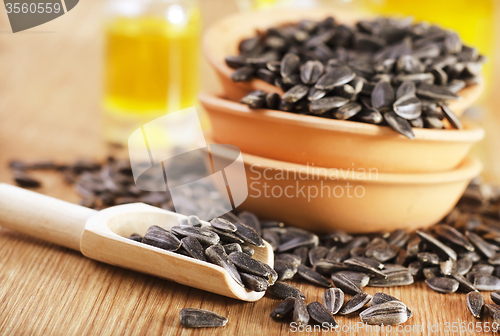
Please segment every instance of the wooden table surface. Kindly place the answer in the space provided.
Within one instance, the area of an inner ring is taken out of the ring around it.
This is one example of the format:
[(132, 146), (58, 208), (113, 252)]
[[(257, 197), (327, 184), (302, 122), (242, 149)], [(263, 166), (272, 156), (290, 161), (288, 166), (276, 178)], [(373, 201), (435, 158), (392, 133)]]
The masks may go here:
[[(273, 321), (268, 315), (280, 301), (268, 295), (256, 303), (245, 303), (91, 260), (78, 253), (5, 229), (0, 229), (0, 335), (158, 335), (199, 334), (258, 335), (293, 334), (289, 325)], [(98, 0), (84, 0), (74, 10), (52, 22), (26, 32), (11, 34), (5, 11), (0, 11), (0, 182), (13, 183), (6, 163), (13, 158), (29, 160), (51, 158), (65, 163), (80, 157), (103, 158), (111, 151), (102, 140), (99, 100), (101, 89), (101, 51), (99, 17), (102, 5)], [(465, 307), (465, 294), (441, 295), (430, 290), (419, 282), (412, 286), (381, 290), (399, 298), (413, 310), (414, 316), (403, 326), (408, 334), (445, 334), (446, 322), (470, 323), (469, 328), (478, 321), (493, 323), (489, 317), (476, 321)], [(179, 323), (179, 311), (187, 306), (212, 310), (227, 317), (229, 321), (226, 327), (217, 329), (192, 330), (181, 327)], [(44, 181), (40, 192), (72, 202), (77, 202), (79, 198), (72, 189), (64, 184), (59, 175), (52, 173), (36, 173)], [(203, 1), (209, 21), (234, 10), (234, 4), (223, 1)], [(324, 289), (296, 281), (296, 285), (307, 295), (307, 303), (321, 300)], [(350, 325), (355, 327), (359, 319), (354, 317), (337, 317), (337, 322), (346, 328), (345, 334), (354, 335), (358, 329), (346, 329)], [(213, 85), (210, 71), (205, 69), (205, 85)], [(391, 334), (391, 332), (362, 331), (358, 334)], [(380, 290), (374, 288), (365, 288), (370, 295)], [(491, 303), (488, 293), (484, 293), (487, 302)]]

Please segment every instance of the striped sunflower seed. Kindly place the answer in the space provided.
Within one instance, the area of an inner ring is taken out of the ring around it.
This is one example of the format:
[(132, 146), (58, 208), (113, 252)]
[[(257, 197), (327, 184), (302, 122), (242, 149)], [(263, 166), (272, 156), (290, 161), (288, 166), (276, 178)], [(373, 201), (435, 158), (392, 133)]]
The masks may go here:
[(433, 277), (435, 278), (426, 279), (425, 281), (428, 286), (433, 290), (437, 292), (445, 294), (449, 293), (453, 293), (456, 292), (459, 287), (459, 282), (456, 280), (451, 278), (443, 277)]
[(469, 310), (474, 317), (479, 318), (481, 317), (484, 304), (484, 300), (482, 295), (478, 292), (472, 291), (473, 292), (469, 292), (466, 296), (466, 303)]
[(330, 312), (319, 302), (315, 301), (307, 305), (307, 310), (311, 319), (317, 323), (322, 326), (326, 323), (329, 327), (334, 327), (338, 324), (337, 323)]
[(186, 237), (180, 240), (183, 248), (188, 252), (190, 256), (194, 258), (199, 260), (206, 261), (206, 259), (203, 247), (198, 240), (194, 237)]
[(309, 321), (310, 318), (307, 307), (303, 299), (299, 297), (295, 298), (293, 314), (292, 320), (298, 325), (307, 325)]
[(207, 327), (220, 327), (225, 326), (228, 320), (224, 317), (211, 311), (201, 309), (193, 308), (183, 308), (180, 313), (180, 324), (186, 327), (194, 328)]
[(200, 241), (200, 243), (211, 245), (219, 243), (220, 237), (214, 232), (206, 228), (201, 227), (201, 228), (197, 227), (183, 226), (175, 226), (170, 229), (177, 235), (193, 237)]
[(265, 291), (267, 288), (269, 284), (267, 279), (256, 275), (242, 272), (240, 272), (240, 276), (245, 287), (246, 288), (253, 291), (260, 292)]
[(170, 232), (158, 226), (151, 226), (147, 231), (142, 240), (143, 243), (164, 249), (170, 251), (177, 251), (181, 246), (181, 241), (174, 235)]
[(228, 220), (221, 218), (214, 218), (214, 219), (210, 221), (210, 225), (220, 230), (228, 232), (235, 232), (237, 229), (235, 225), (233, 224)]
[(305, 295), (296, 287), (287, 283), (280, 281), (276, 281), (272, 286), (268, 287), (268, 291), (275, 296), (281, 299), (286, 299), (287, 297), (300, 298), (304, 299)]
[(236, 267), (231, 261), (222, 246), (218, 244), (214, 244), (216, 245), (212, 245), (205, 250), (205, 253), (209, 260), (213, 263), (220, 266), (225, 269), (238, 284), (244, 287), (243, 283)]
[(277, 272), (278, 276), (278, 280), (282, 280), (280, 281), (292, 279), (297, 272), (297, 265), (293, 264), (292, 262), (280, 260), (276, 260), (274, 264), (274, 270)]
[(293, 297), (287, 297), (271, 312), (270, 317), (274, 318), (279, 320), (284, 318), (293, 311), (295, 302), (295, 298)]
[(346, 275), (342, 274), (334, 273), (336, 274), (332, 274), (331, 278), (335, 286), (339, 288), (344, 292), (351, 295), (355, 295), (363, 292), (356, 284), (349, 279)]
[(323, 298), (323, 304), (328, 311), (332, 314), (334, 315), (338, 313), (338, 312), (341, 308), (344, 302), (344, 295), (343, 291), (339, 288), (328, 288), (323, 295), (322, 300)]
[(317, 272), (303, 265), (299, 265), (297, 268), (297, 274), (301, 276), (304, 279), (310, 282), (319, 286), (327, 287), (331, 287), (331, 284), (329, 280)]
[[(343, 305), (339, 312), (339, 314), (343, 315), (347, 315), (357, 311), (361, 309), (363, 307), (370, 301), (372, 297), (368, 294), (363, 292), (359, 293), (354, 296)], [(405, 313), (406, 315), (406, 310)]]
[(406, 305), (398, 300), (393, 300), (377, 304), (372, 306), (360, 313), (360, 317), (362, 322), (373, 325), (395, 325), (405, 323), (409, 318)]
[(278, 274), (268, 265), (258, 260), (254, 259), (246, 254), (242, 252), (234, 252), (229, 255), (229, 259), (234, 266), (240, 271), (256, 275), (266, 279), (271, 286), (278, 277)]

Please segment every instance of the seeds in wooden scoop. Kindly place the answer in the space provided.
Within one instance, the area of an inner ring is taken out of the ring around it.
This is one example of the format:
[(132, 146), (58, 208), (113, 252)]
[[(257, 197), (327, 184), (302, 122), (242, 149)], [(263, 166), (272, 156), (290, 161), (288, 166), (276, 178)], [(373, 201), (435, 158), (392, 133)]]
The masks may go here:
[(181, 240), (182, 247), (188, 252), (190, 256), (194, 258), (199, 260), (206, 261), (206, 259), (203, 247), (199, 241), (194, 237), (189, 236), (182, 239)]
[(266, 103), (266, 94), (265, 92), (260, 90), (256, 90), (251, 92), (242, 98), (240, 101), (242, 103), (250, 106), (250, 107), (255, 109), (264, 107)]
[(330, 313), (335, 315), (339, 311), (342, 306), (344, 302), (344, 295), (343, 291), (339, 288), (328, 288), (323, 295), (323, 304), (325, 307)]
[(282, 319), (286, 317), (287, 315), (293, 311), (295, 302), (295, 298), (293, 297), (287, 297), (271, 312), (270, 317), (271, 317), (275, 319)]
[(459, 282), (456, 280), (451, 278), (443, 277), (433, 277), (435, 278), (426, 279), (425, 281), (428, 286), (433, 290), (437, 292), (446, 294), (448, 293), (452, 293), (456, 292), (459, 287)]
[(268, 265), (264, 263), (252, 258), (246, 254), (242, 252), (234, 252), (229, 255), (229, 259), (240, 271), (252, 274), (268, 279), (270, 286), (275, 282), (279, 275)]
[(325, 322), (329, 327), (334, 327), (338, 324), (337, 323), (330, 312), (319, 302), (315, 301), (307, 305), (307, 310), (311, 319), (320, 325), (324, 325)]
[(294, 322), (298, 325), (307, 325), (308, 323), (310, 318), (307, 307), (303, 299), (299, 297), (298, 296), (295, 300), (294, 305), (293, 316), (292, 318)]
[(264, 247), (263, 239), (260, 236), (254, 229), (240, 222), (239, 222), (232, 223), (236, 226), (237, 230), (238, 231), (234, 232), (234, 233), (245, 242), (255, 246), (262, 247)]
[(206, 228), (201, 227), (201, 228), (196, 227), (184, 226), (174, 226), (171, 230), (176, 234), (182, 236), (187, 236), (194, 237), (202, 243), (211, 245), (214, 244), (218, 244), (221, 238), (214, 232)]
[(220, 266), (226, 270), (237, 283), (244, 287), (244, 285), (238, 272), (235, 266), (231, 261), (221, 245), (217, 244), (212, 245), (205, 250), (205, 253), (209, 260), (213, 263)]
[(320, 274), (307, 267), (303, 265), (299, 265), (297, 269), (297, 274), (298, 274), (304, 279), (310, 282), (319, 286), (330, 287), (331, 287), (331, 284), (329, 280)]
[(154, 246), (170, 251), (174, 251), (178, 250), (181, 246), (181, 241), (174, 235), (170, 232), (158, 226), (151, 226), (146, 233), (143, 238), (142, 242), (146, 244)]
[(347, 315), (357, 311), (367, 304), (371, 299), (372, 297), (364, 292), (360, 292), (362, 293), (359, 293), (354, 296), (343, 305), (339, 312), (339, 314), (343, 315)]
[(242, 252), (242, 248), (240, 244), (236, 243), (229, 243), (231, 244), (227, 244), (223, 245), (225, 252), (229, 255), (234, 252)]
[(214, 218), (214, 219), (210, 221), (210, 225), (220, 230), (228, 232), (235, 232), (237, 229), (237, 227), (229, 221), (225, 219), (221, 218)]
[(267, 279), (264, 278), (253, 274), (243, 273), (245, 272), (240, 272), (240, 276), (246, 288), (253, 291), (260, 292), (265, 291), (269, 285)]
[(251, 212), (247, 211), (243, 211), (238, 214), (239, 221), (244, 224), (252, 228), (256, 231), (258, 235), (262, 235), (261, 223), (260, 222), (256, 215)]
[(360, 317), (363, 322), (368, 324), (377, 325), (395, 325), (400, 324), (406, 322), (409, 318), (406, 305), (398, 300), (393, 300), (369, 306), (369, 308), (360, 313)]
[(268, 291), (275, 296), (281, 299), (286, 299), (287, 297), (300, 298), (304, 299), (305, 295), (296, 287), (287, 283), (280, 281), (276, 281), (272, 286), (268, 287)]
[(473, 292), (469, 292), (466, 296), (466, 303), (469, 310), (474, 317), (479, 318), (481, 317), (484, 304), (484, 300), (482, 295), (478, 292), (472, 291)]
[(185, 327), (195, 328), (206, 327), (220, 327), (225, 326), (228, 320), (224, 317), (220, 315), (210, 311), (201, 309), (193, 308), (183, 308), (180, 313), (180, 323)]

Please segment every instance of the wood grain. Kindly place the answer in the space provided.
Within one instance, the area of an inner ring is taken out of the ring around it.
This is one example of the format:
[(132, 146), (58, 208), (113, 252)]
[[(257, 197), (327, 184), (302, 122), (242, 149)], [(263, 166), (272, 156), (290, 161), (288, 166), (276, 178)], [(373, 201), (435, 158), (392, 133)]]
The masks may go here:
[[(279, 301), (268, 295), (258, 302), (246, 303), (201, 291), (150, 276), (118, 268), (87, 259), (77, 252), (22, 235), (6, 229), (0, 229), (0, 335), (268, 335), (292, 335), (289, 325), (272, 321), (269, 314)], [(66, 163), (78, 157), (103, 158), (114, 151), (104, 145), (101, 134), (99, 101), (101, 71), (100, 18), (102, 7), (102, 0), (86, 0), (81, 2), (70, 13), (33, 30), (16, 34), (11, 34), (5, 11), (0, 10), (0, 131), (0, 182), (13, 183), (6, 165), (10, 159), (19, 158), (28, 160), (49, 157)], [(413, 311), (415, 316), (402, 326), (410, 328), (404, 335), (428, 335), (431, 325), (440, 324), (439, 331), (432, 335), (446, 334), (444, 322), (473, 323), (479, 321), (492, 323), (491, 317), (475, 320), (465, 306), (465, 294), (444, 295), (433, 292), (420, 283), (409, 287), (381, 290), (402, 299)], [(182, 328), (179, 323), (179, 311), (185, 307), (197, 307), (212, 310), (229, 318), (228, 326), (218, 329), (190, 330)], [(35, 174), (45, 182), (40, 192), (75, 203), (79, 197), (55, 174), (41, 172)], [(211, 21), (235, 7), (232, 1), (201, 1), (209, 12)], [(324, 289), (294, 281), (307, 296), (307, 303), (321, 299)], [(338, 317), (339, 325), (355, 324), (359, 321), (357, 317)], [(376, 334), (391, 335), (387, 332), (356, 332), (352, 330), (342, 333), (348, 335)], [(205, 87), (215, 85), (214, 78), (205, 80)], [(426, 329), (422, 332), (410, 330), (420, 325)], [(379, 289), (367, 288), (367, 293), (374, 294)], [(484, 293), (486, 302), (491, 303), (488, 293)], [(211, 73), (205, 67), (202, 73)]]

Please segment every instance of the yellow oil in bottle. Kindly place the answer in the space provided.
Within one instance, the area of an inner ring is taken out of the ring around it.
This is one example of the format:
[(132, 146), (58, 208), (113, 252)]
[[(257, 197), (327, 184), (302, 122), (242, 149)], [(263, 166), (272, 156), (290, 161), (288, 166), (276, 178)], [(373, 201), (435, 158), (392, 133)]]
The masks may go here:
[(166, 113), (179, 110), (196, 105), (196, 99), (199, 82), (199, 73), (198, 69), (201, 23), (199, 11), (195, 8), (186, 13), (178, 12), (164, 18), (159, 16), (116, 17), (108, 22), (105, 28), (105, 40), (106, 46), (104, 68), (105, 73), (104, 86), (105, 134), (108, 141), (123, 144), (136, 128)]

